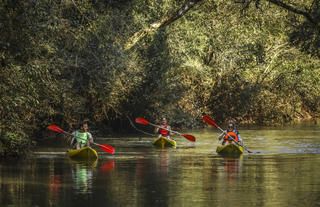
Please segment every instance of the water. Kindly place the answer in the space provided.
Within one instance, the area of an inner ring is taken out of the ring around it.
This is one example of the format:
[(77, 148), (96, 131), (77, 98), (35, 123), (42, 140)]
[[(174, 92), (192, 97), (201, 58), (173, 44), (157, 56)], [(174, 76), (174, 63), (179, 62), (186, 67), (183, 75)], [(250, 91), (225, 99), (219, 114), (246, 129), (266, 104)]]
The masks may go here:
[(67, 159), (64, 155), (66, 148), (59, 147), (53, 148), (39, 148), (32, 159), (6, 164), (0, 164), (0, 206), (119, 206), (123, 207), (134, 206), (241, 206), (320, 206), (320, 125), (300, 125), (285, 128), (241, 128), (240, 132), (246, 147), (254, 153), (246, 153), (238, 158), (225, 158), (215, 154), (215, 149), (219, 144), (216, 138), (220, 132), (213, 128), (197, 131), (190, 131), (186, 133), (196, 136), (198, 142), (192, 143), (182, 137), (175, 137), (178, 147), (161, 150), (152, 146), (152, 138), (142, 137), (103, 139), (95, 140), (99, 143), (115, 146), (116, 155), (110, 155), (97, 148), (99, 159), (95, 162), (78, 162)]

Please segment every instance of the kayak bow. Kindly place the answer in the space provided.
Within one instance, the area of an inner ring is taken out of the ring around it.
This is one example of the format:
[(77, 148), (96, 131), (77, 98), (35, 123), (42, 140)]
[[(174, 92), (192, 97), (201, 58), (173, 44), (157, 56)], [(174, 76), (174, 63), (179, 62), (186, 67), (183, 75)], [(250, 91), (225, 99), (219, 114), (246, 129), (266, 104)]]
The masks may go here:
[(70, 150), (66, 153), (66, 157), (67, 156), (74, 159), (82, 159), (84, 160), (97, 159), (98, 155), (96, 151), (90, 147), (86, 147), (79, 149)]
[(238, 145), (236, 145), (232, 143), (230, 144), (228, 144), (220, 146), (217, 147), (216, 152), (221, 155), (228, 156), (240, 156), (243, 152), (244, 151), (242, 147)]
[(153, 141), (153, 145), (163, 148), (168, 147), (176, 147), (176, 141), (174, 141), (174, 140), (163, 137), (159, 137), (161, 138), (157, 138)]

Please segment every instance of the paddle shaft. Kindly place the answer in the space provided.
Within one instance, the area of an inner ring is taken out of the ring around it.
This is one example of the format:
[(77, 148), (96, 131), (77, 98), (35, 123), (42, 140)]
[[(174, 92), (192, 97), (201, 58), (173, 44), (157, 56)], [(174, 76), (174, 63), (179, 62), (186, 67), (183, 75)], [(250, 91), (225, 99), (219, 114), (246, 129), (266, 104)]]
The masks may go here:
[[(49, 128), (48, 129), (61, 133), (64, 133), (70, 136), (74, 136), (75, 138), (79, 138), (77, 139), (88, 141), (80, 137), (74, 135), (61, 129), (61, 128), (55, 125), (51, 125), (47, 127)], [(92, 140), (91, 144), (92, 143), (99, 146), (101, 149), (109, 153), (114, 154), (115, 152), (114, 148), (110, 146), (106, 145), (101, 145), (97, 143), (94, 143)]]
[[(72, 135), (74, 134), (64, 131), (64, 129), (63, 131), (62, 129), (63, 133), (70, 135), (70, 136), (74, 136), (76, 138), (80, 138), (78, 139), (85, 140), (80, 137)], [(97, 143), (94, 142), (92, 143), (98, 146), (104, 146)]]
[(196, 140), (196, 138), (194, 136), (186, 134), (182, 134), (176, 131), (170, 130), (171, 129), (166, 129), (158, 125), (153, 124), (144, 119), (140, 117), (138, 117), (137, 119), (136, 117), (136, 122), (142, 124), (147, 125), (151, 125), (156, 127), (159, 128), (172, 132), (184, 137), (190, 141), (195, 142)]
[(240, 143), (238, 142), (236, 142), (236, 141), (233, 137), (228, 134), (226, 134), (224, 130), (218, 126), (216, 127), (225, 134), (235, 142), (233, 143), (235, 143), (240, 146), (248, 152), (251, 153), (251, 151), (250, 151)]
[(180, 135), (182, 134), (176, 131), (171, 130), (161, 127), (161, 126), (150, 123), (149, 122), (150, 125), (163, 129)]
[[(210, 117), (205, 115), (204, 117), (203, 115), (203, 120), (208, 123), (215, 126), (215, 127), (221, 131), (225, 134), (225, 131), (216, 124), (214, 120)], [(253, 153), (250, 151), (245, 147), (241, 144), (235, 141), (233, 137), (232, 137), (228, 134), (227, 134), (229, 138), (231, 138), (236, 144), (240, 146), (244, 149), (249, 153)]]
[[(71, 133), (64, 131), (63, 132), (71, 136), (74, 136), (76, 138), (80, 138), (78, 139), (85, 140), (80, 137), (76, 136), (75, 136)], [(93, 142), (93, 144), (97, 145), (98, 146), (102, 146), (100, 144)]]

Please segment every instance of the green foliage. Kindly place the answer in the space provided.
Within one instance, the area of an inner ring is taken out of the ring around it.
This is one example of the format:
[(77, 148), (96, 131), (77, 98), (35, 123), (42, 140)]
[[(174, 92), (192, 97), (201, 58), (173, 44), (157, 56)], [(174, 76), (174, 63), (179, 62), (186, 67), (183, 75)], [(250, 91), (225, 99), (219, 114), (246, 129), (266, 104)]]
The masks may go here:
[[(237, 5), (223, 2), (210, 8), (207, 4), (202, 5), (206, 7), (197, 10), (207, 14), (200, 13), (187, 15), (188, 21), (184, 24), (178, 24), (178, 32), (169, 32), (172, 37), (174, 51), (171, 55), (182, 61), (179, 67), (187, 65), (190, 70), (185, 70), (184, 75), (189, 71), (193, 72), (187, 77), (193, 80), (189, 85), (191, 89), (188, 93), (188, 104), (192, 103), (193, 112), (198, 108), (198, 112), (211, 114), (218, 120), (236, 119), (237, 121), (252, 122), (263, 124), (277, 124), (312, 116), (318, 116), (319, 112), (316, 102), (319, 98), (319, 85), (317, 81), (319, 77), (319, 61), (289, 46), (287, 35), (291, 29), (286, 22), (274, 16), (290, 16), (283, 11), (283, 15), (275, 8), (260, 4), (260, 9), (264, 12), (257, 12), (256, 8), (248, 8), (245, 13), (232, 15), (228, 12), (238, 10)], [(194, 14), (199, 20), (199, 16), (203, 18), (200, 22), (193, 19)], [(306, 91), (310, 99), (306, 100)], [(188, 44), (181, 47), (181, 43)], [(296, 87), (303, 83), (303, 87)], [(177, 31), (177, 26), (173, 29)]]
[(22, 132), (6, 132), (2, 135), (0, 135), (0, 157), (8, 159), (13, 158), (18, 158), (24, 156), (26, 156), (30, 149), (33, 143), (30, 141), (29, 136)]
[[(2, 17), (0, 24), (0, 66), (1, 70), (0, 83), (0, 129), (3, 139), (1, 143), (2, 155), (11, 155), (16, 156), (23, 146), (29, 146), (27, 140), (31, 137), (41, 136), (48, 124), (58, 124), (67, 130), (74, 128), (82, 119), (89, 119), (92, 125), (105, 133), (133, 130), (127, 118), (133, 119), (138, 116), (143, 116), (156, 123), (162, 116), (166, 116), (174, 127), (198, 127), (202, 122), (200, 116), (207, 113), (222, 122), (232, 118), (238, 121), (265, 124), (277, 124), (299, 119), (319, 116), (320, 83), (318, 46), (319, 26), (312, 25), (303, 17), (260, 0), (258, 6), (251, 4), (246, 5), (229, 1), (202, 1), (180, 18), (170, 24), (147, 34), (127, 52), (123, 47), (132, 35), (167, 16), (176, 12), (186, 1), (175, 1), (101, 1), (62, 1), (4, 0), (0, 6)], [(313, 17), (316, 21), (319, 6), (308, 1), (295, 0), (297, 5), (309, 7)]]

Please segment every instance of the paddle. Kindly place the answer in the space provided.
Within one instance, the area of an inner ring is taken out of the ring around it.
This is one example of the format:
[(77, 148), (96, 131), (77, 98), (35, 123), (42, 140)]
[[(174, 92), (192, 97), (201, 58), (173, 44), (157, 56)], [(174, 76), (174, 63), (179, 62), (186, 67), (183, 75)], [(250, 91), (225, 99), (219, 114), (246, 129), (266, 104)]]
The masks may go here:
[(166, 129), (158, 125), (153, 124), (144, 119), (140, 117), (139, 117), (135, 119), (136, 123), (147, 125), (149, 124), (150, 125), (160, 128), (173, 132), (179, 135), (184, 137), (190, 141), (195, 142), (196, 140), (196, 138), (194, 136), (186, 134), (182, 134), (176, 131)]
[[(214, 126), (220, 130), (220, 131), (225, 132), (222, 128), (220, 128), (212, 118), (206, 115), (205, 114), (202, 118), (203, 120), (209, 124), (210, 124)], [(249, 153), (253, 153), (250, 151), (240, 143), (235, 141), (234, 138), (227, 134), (229, 138), (231, 138), (234, 142), (235, 143), (240, 146), (248, 152)]]
[[(92, 143), (98, 146), (104, 151), (108, 153), (113, 154), (115, 153), (115, 149), (111, 146), (107, 145), (103, 145), (96, 143)], [(63, 130), (59, 127), (55, 125), (51, 125), (47, 127), (49, 129), (53, 131), (54, 131), (67, 134), (73, 136), (72, 134)]]

